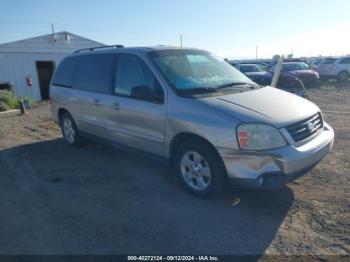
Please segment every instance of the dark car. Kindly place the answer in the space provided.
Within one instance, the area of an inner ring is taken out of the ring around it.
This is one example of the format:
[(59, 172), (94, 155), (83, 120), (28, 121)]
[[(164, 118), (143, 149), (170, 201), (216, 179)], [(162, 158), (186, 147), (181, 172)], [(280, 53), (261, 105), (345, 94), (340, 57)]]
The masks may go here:
[(263, 86), (270, 85), (272, 80), (273, 74), (270, 72), (265, 70), (265, 65), (261, 64), (236, 64), (235, 67), (240, 71), (243, 73), (253, 81)]
[[(283, 62), (285, 63), (294, 62), (301, 62), (307, 64), (308, 64), (306, 60), (299, 58), (283, 58)], [(271, 61), (271, 62), (267, 64), (266, 68), (268, 69), (277, 64), (277, 60), (275, 60)]]
[[(283, 88), (292, 88), (300, 86), (300, 81), (298, 79), (302, 81), (305, 87), (311, 88), (312, 87), (319, 87), (319, 74), (315, 71), (310, 69), (309, 65), (303, 62), (284, 62), (281, 71), (277, 85)], [(268, 71), (273, 74), (277, 65), (275, 64), (269, 67), (268, 66)]]

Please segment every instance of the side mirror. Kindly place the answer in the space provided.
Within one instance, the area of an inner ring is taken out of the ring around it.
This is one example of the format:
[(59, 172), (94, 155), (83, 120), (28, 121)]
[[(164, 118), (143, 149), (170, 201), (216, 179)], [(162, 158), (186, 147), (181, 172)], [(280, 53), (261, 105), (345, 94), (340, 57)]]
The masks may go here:
[(131, 92), (131, 96), (138, 99), (149, 101), (153, 102), (162, 103), (164, 98), (163, 97), (163, 93), (161, 92), (154, 92), (151, 87), (144, 85), (139, 85), (141, 86), (136, 86), (132, 88)]

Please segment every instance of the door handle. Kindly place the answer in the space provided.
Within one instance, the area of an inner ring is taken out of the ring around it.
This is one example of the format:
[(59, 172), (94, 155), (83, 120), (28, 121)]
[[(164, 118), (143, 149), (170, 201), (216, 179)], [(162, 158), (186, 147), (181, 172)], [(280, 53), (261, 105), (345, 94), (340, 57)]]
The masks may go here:
[(119, 103), (113, 103), (112, 105), (112, 109), (117, 111), (120, 110), (120, 106)]

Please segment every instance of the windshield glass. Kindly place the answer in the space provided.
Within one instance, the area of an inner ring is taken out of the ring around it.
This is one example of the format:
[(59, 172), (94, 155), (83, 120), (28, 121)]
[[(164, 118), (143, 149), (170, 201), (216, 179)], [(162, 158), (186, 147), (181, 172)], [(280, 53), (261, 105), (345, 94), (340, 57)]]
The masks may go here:
[(208, 52), (193, 50), (166, 50), (162, 51), (155, 51), (150, 54), (152, 60), (175, 89), (179, 91), (186, 90), (191, 90), (207, 88), (210, 89), (219, 88), (227, 85), (227, 87), (238, 87), (233, 83), (238, 83), (242, 84), (246, 83), (250, 85), (256, 85), (248, 78), (229, 64), (224, 60), (216, 57)]
[(322, 59), (318, 59), (314, 61), (313, 64), (316, 65), (322, 62)]
[(304, 70), (308, 70), (309, 68), (309, 66), (305, 63), (285, 63), (287, 64), (283, 64), (283, 70), (288, 71)]
[(244, 73), (255, 72), (262, 72), (263, 70), (257, 65), (239, 65), (240, 71)]

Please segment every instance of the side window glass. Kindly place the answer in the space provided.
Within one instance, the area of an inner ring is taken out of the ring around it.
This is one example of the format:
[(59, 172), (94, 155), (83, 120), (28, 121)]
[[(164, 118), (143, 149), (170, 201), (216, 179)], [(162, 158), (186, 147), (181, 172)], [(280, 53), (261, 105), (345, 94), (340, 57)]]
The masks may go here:
[(111, 94), (111, 89), (113, 85), (113, 76), (116, 56), (112, 54), (94, 54), (92, 55), (84, 55), (80, 57), (79, 56), (77, 68), (75, 73), (74, 82), (73, 88), (82, 90), (87, 91), (107, 94)]
[(54, 77), (52, 81), (53, 85), (61, 86), (66, 87), (72, 87), (73, 75), (74, 72), (77, 64), (77, 59), (74, 57), (68, 57), (63, 60), (58, 67), (54, 75)]
[(116, 74), (114, 90), (115, 94), (128, 97), (132, 97), (138, 99), (161, 103), (163, 102), (164, 96), (163, 91), (159, 83), (146, 63), (140, 58), (134, 55), (120, 55), (118, 59)]
[(341, 64), (350, 64), (350, 58), (345, 58), (341, 60), (340, 63)]

